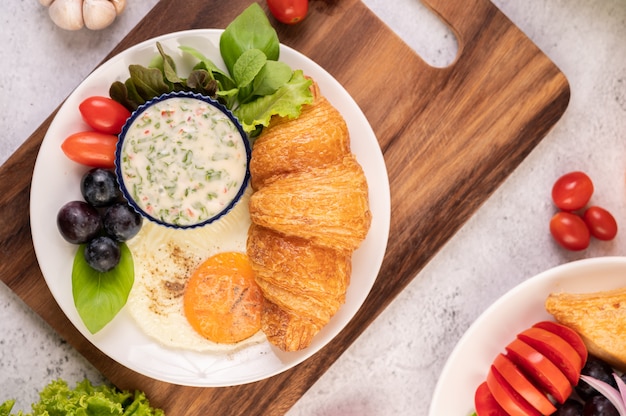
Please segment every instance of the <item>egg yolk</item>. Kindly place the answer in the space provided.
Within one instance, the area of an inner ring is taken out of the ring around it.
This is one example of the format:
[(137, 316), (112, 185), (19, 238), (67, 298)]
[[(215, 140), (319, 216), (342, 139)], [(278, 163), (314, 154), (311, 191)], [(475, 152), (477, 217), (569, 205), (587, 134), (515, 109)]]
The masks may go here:
[(235, 343), (250, 337), (260, 330), (261, 324), (261, 312), (263, 301), (263, 295), (255, 281), (253, 271), (245, 254), (236, 252), (224, 252), (213, 256), (208, 259), (197, 268), (187, 282), (184, 294), (184, 309), (187, 320), (198, 333), (209, 340), (218, 343)]

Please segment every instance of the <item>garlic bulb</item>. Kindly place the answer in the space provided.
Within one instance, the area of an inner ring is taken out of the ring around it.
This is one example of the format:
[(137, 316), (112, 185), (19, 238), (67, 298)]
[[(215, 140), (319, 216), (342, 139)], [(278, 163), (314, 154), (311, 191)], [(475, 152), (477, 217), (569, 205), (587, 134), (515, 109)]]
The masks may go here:
[(49, 7), (48, 11), (51, 19), (55, 24), (63, 29), (73, 31), (85, 27), (91, 30), (100, 30), (110, 25), (118, 15), (122, 13), (126, 4), (126, 0), (39, 0), (40, 4), (44, 6)]

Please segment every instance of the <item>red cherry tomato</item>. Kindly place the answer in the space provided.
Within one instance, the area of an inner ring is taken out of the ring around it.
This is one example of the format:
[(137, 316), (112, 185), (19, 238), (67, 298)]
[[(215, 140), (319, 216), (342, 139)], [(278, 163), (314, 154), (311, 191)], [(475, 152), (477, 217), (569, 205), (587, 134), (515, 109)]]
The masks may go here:
[(131, 114), (123, 105), (107, 97), (97, 96), (93, 96), (84, 100), (79, 106), (79, 110), (84, 120), (90, 127), (99, 132), (109, 134), (119, 134), (124, 124)]
[(279, 21), (286, 24), (294, 24), (300, 22), (306, 17), (308, 10), (308, 0), (267, 0), (267, 4), (272, 15)]
[(557, 212), (552, 218), (549, 225), (551, 233), (556, 242), (565, 248), (574, 251), (584, 250), (589, 246), (590, 240), (590, 230), (580, 216), (567, 212)]
[(507, 412), (501, 407), (495, 399), (490, 391), (488, 386), (486, 382), (482, 382), (476, 390), (474, 399), (475, 409), (477, 416), (508, 416)]
[(69, 159), (81, 164), (92, 167), (113, 168), (115, 159), (115, 151), (118, 139), (117, 136), (96, 132), (88, 131), (73, 134), (66, 138), (61, 147), (63, 151)]
[(611, 240), (616, 236), (618, 228), (616, 220), (610, 212), (598, 206), (591, 206), (583, 213), (583, 219), (590, 231), (591, 235), (592, 235), (600, 240), (606, 241)]
[(590, 178), (584, 172), (574, 171), (561, 176), (554, 184), (552, 190), (552, 199), (557, 207), (565, 211), (573, 211), (583, 208), (589, 201), (594, 190), (593, 184)]

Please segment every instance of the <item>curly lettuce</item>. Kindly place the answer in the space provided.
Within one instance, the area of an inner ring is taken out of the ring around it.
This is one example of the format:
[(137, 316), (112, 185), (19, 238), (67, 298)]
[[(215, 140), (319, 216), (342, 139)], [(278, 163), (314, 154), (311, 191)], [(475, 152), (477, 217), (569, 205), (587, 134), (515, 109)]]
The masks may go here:
[(70, 389), (66, 381), (60, 379), (50, 382), (39, 394), (40, 398), (39, 402), (32, 404), (32, 413), (19, 412), (14, 414), (10, 413), (14, 404), (14, 400), (8, 400), (0, 406), (0, 416), (130, 416), (165, 416), (164, 410), (152, 408), (144, 393), (136, 390), (134, 394), (128, 391), (121, 391), (115, 388), (104, 385), (94, 386), (86, 379), (76, 384), (75, 389)]

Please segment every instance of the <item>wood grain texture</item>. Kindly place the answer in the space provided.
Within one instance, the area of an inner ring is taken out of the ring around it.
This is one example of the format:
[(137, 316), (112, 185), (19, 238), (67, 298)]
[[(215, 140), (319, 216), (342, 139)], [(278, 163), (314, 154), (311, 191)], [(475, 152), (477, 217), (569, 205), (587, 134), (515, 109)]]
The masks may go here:
[[(460, 51), (454, 64), (444, 69), (431, 68), (358, 0), (312, 0), (308, 19), (295, 26), (276, 25), (281, 41), (310, 57), (340, 81), (361, 107), (377, 135), (388, 168), (392, 199), (391, 230), (388, 248), (379, 277), (363, 307), (343, 332), (315, 356), (289, 371), (260, 382), (228, 388), (197, 388), (176, 386), (147, 378), (113, 362), (82, 337), (61, 312), (44, 282), (34, 256), (27, 209), (31, 176), (38, 148), (54, 115), (50, 116), (0, 169), (0, 234), (0, 275), (5, 283), (119, 388), (145, 390), (153, 403), (172, 415), (279, 415), (285, 413), (398, 294), (549, 131), (565, 111), (569, 98), (569, 86), (560, 70), (488, 0), (423, 0), (456, 31)], [(107, 58), (139, 42), (164, 33), (195, 28), (223, 28), (249, 4), (250, 0), (191, 0), (184, 3), (162, 0), (112, 52)]]

